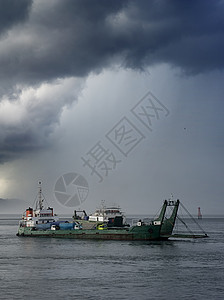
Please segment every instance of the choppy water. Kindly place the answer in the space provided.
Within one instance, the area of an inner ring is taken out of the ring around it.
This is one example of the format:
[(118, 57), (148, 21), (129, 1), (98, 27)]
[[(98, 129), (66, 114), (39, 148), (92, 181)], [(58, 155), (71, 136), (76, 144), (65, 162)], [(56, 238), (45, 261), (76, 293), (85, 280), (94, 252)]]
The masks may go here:
[(224, 299), (224, 218), (213, 218), (203, 219), (200, 223), (209, 235), (207, 239), (158, 242), (130, 242), (108, 241), (87, 241), (63, 239), (42, 238), (22, 238), (16, 236), (18, 220), (10, 220), (11, 216), (0, 215), (0, 222), (0, 299), (110, 299)]

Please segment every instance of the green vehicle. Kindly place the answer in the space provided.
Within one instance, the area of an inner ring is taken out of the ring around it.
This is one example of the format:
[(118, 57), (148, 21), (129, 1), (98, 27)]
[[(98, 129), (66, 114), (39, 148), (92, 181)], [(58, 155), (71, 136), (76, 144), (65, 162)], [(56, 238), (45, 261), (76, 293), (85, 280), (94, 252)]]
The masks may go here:
[[(105, 224), (98, 224), (94, 227), (87, 229), (83, 228), (82, 222), (56, 222), (52, 218), (52, 214), (49, 220), (46, 216), (47, 209), (42, 209), (46, 213), (42, 215), (42, 210), (39, 210), (37, 214), (35, 209), (32, 215), (32, 210), (29, 208), (27, 220), (23, 219), (19, 227), (17, 235), (19, 236), (32, 237), (52, 237), (63, 238), (86, 239), (109, 240), (121, 240), (136, 241), (159, 240), (161, 239), (161, 229), (164, 231), (166, 222), (163, 223), (167, 205), (169, 205), (169, 201), (165, 200), (158, 218), (147, 223), (143, 222), (139, 220), (136, 225), (131, 226), (113, 227), (109, 227)], [(174, 210), (176, 210), (178, 206), (178, 201), (175, 201)], [(172, 230), (171, 226), (168, 226), (169, 234)], [(38, 227), (39, 224), (47, 225), (46, 226)], [(43, 222), (45, 223), (38, 223)]]
[[(162, 207), (158, 218), (145, 222), (140, 220), (135, 224), (131, 226), (124, 224), (120, 221), (121, 216), (117, 216), (119, 222), (117, 222), (115, 217), (114, 227), (109, 221), (107, 223), (103, 222), (92, 222), (87, 220), (88, 218), (84, 220), (77, 220), (75, 219), (71, 222), (63, 221), (59, 221), (53, 213), (53, 208), (47, 207), (44, 206), (44, 200), (42, 196), (42, 190), (40, 185), (39, 188), (39, 196), (36, 204), (36, 208), (34, 209), (30, 207), (24, 213), (19, 225), (17, 236), (30, 237), (51, 237), (62, 238), (85, 239), (110, 240), (145, 241), (167, 239), (172, 233), (180, 200), (174, 201), (169, 201), (165, 200)], [(173, 213), (169, 219), (164, 219), (167, 207), (168, 206), (173, 206)]]

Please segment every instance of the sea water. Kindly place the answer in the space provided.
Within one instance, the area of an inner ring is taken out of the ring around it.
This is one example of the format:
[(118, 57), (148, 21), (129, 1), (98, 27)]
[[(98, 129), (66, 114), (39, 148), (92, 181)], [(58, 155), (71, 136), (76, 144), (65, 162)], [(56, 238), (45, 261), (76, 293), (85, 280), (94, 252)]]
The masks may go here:
[(210, 238), (161, 241), (153, 242), (106, 241), (79, 240), (52, 238), (31, 238), (17, 237), (18, 222), (17, 217), (10, 215), (0, 215), (0, 299), (85, 299), (141, 299), (224, 299), (224, 218), (204, 218), (199, 222)]

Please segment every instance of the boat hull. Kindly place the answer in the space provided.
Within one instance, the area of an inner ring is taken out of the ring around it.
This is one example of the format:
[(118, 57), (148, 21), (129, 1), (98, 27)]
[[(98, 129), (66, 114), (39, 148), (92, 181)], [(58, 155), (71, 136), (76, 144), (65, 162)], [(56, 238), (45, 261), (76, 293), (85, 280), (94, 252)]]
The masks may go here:
[(17, 234), (18, 236), (31, 237), (44, 237), (59, 238), (82, 239), (107, 240), (120, 240), (135, 241), (160, 240), (160, 226), (154, 225), (145, 225), (143, 226), (134, 226), (130, 228), (126, 229), (109, 229), (105, 230), (91, 229), (81, 229), (77, 230), (73, 229), (47, 230), (34, 230), (33, 228), (25, 227), (20, 227)]

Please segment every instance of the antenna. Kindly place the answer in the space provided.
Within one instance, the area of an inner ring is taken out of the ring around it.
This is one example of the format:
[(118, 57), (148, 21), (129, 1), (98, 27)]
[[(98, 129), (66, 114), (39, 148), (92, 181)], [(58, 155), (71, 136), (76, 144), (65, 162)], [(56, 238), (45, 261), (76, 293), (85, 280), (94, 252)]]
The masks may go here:
[(43, 203), (42, 198), (42, 181), (39, 180), (38, 183), (39, 190), (38, 195), (39, 199), (38, 203), (39, 201), (39, 209), (43, 209), (43, 205), (42, 201)]

